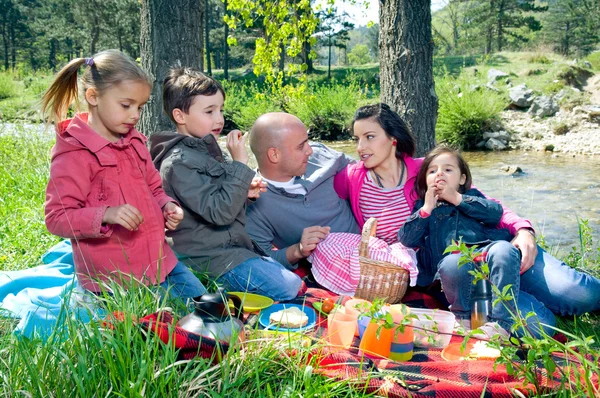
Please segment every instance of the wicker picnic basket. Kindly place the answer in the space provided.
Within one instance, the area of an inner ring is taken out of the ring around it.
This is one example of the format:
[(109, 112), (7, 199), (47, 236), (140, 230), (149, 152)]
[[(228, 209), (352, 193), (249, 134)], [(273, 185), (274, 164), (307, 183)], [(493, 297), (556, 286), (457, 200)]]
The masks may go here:
[(377, 298), (383, 298), (388, 303), (394, 304), (400, 302), (406, 292), (409, 283), (410, 277), (408, 270), (396, 265), (386, 262), (370, 259), (368, 247), (370, 237), (375, 236), (377, 224), (377, 218), (369, 218), (366, 222), (363, 227), (361, 239), (359, 246), (360, 279), (356, 290), (355, 297), (371, 301)]

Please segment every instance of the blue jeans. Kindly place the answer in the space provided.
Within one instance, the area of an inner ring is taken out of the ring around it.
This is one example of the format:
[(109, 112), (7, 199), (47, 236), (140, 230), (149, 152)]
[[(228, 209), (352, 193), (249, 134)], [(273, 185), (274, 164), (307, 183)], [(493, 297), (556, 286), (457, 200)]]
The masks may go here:
[(239, 291), (253, 293), (266, 296), (276, 301), (286, 301), (294, 299), (297, 295), (302, 284), (302, 280), (295, 274), (288, 270), (282, 265), (269, 257), (250, 258), (217, 279), (217, 282), (221, 284), (229, 291)]
[[(554, 330), (539, 325), (555, 326), (556, 320), (549, 303), (557, 303), (565, 300), (569, 301), (568, 297), (564, 297), (557, 291), (549, 292), (545, 294), (538, 288), (531, 286), (531, 279), (526, 276), (531, 270), (521, 276), (519, 274), (521, 259), (520, 251), (507, 241), (496, 241), (480, 250), (488, 253), (487, 260), (490, 270), (490, 282), (501, 291), (508, 285), (512, 286), (510, 292), (515, 300), (509, 303), (499, 303), (492, 307), (491, 321), (497, 322), (505, 329), (509, 331), (514, 322), (510, 313), (518, 309), (524, 318), (532, 311), (535, 315), (526, 319), (529, 331), (534, 337), (540, 337), (540, 328), (544, 329), (546, 333), (552, 335)], [(460, 254), (449, 254), (438, 264), (438, 271), (445, 294), (450, 304), (451, 311), (461, 318), (469, 318), (471, 310), (471, 299), (473, 292), (473, 276), (468, 273), (475, 267), (470, 263), (458, 268), (457, 264)], [(540, 253), (533, 268), (541, 267), (549, 272), (550, 278), (557, 282), (562, 280), (563, 284), (572, 285), (574, 274), (570, 272), (570, 268), (548, 254), (546, 265), (540, 255), (543, 250), (539, 248)], [(516, 335), (522, 335), (524, 330), (517, 330)], [(496, 299), (496, 295), (492, 293), (492, 302)], [(537, 277), (540, 271), (534, 271)], [(600, 291), (596, 294), (600, 299)], [(540, 285), (547, 286), (546, 282)]]
[(170, 296), (176, 298), (183, 298), (181, 299), (197, 297), (203, 295), (207, 290), (196, 276), (191, 271), (186, 265), (181, 262), (178, 262), (175, 267), (167, 276), (165, 280), (160, 285), (163, 289), (167, 290)]

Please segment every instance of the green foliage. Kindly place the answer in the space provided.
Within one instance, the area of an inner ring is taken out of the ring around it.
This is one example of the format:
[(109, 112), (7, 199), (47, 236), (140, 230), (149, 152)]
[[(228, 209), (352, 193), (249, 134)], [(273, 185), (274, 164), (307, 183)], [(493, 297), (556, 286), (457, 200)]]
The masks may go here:
[(439, 100), (438, 118), (436, 128), (436, 134), (438, 141), (466, 149), (474, 148), (482, 139), (482, 129), (496, 118), (506, 105), (506, 100), (500, 95), (484, 88), (474, 89), (472, 81), (464, 77), (456, 79), (448, 76), (436, 83)]
[(227, 96), (224, 108), (224, 114), (226, 121), (231, 122), (230, 129), (238, 128), (244, 131), (248, 131), (256, 119), (263, 114), (269, 112), (281, 111), (281, 106), (277, 101), (273, 101), (271, 96), (266, 95), (260, 90), (256, 84), (236, 84), (225, 81), (223, 83)]
[(546, 20), (548, 37), (552, 42), (556, 51), (563, 55), (568, 56), (572, 54), (583, 55), (587, 54), (593, 50), (599, 39), (598, 32), (600, 28), (600, 3), (595, 1), (577, 0), (556, 0), (549, 3), (549, 11)]
[(16, 94), (16, 89), (12, 74), (5, 72), (0, 73), (0, 100), (6, 99), (12, 97)]
[(535, 53), (527, 58), (527, 62), (530, 63), (549, 64), (552, 62), (550, 60), (546, 55), (538, 53)]
[[(256, 38), (256, 49), (253, 60), (254, 66), (254, 74), (259, 75), (265, 75), (267, 83), (277, 90), (283, 86), (284, 70), (278, 70), (282, 59), (286, 55), (292, 59), (302, 53), (306, 44), (313, 46), (317, 41), (312, 35), (319, 22), (311, 7), (310, 1), (304, 0), (293, 2), (275, 2), (267, 0), (228, 0), (228, 10), (234, 12), (230, 15), (225, 15), (224, 20), (231, 29), (236, 29), (237, 25), (243, 24), (247, 27), (255, 26), (256, 21), (260, 21), (264, 29), (264, 37)], [(300, 64), (289, 64), (286, 74), (290, 76), (307, 68), (306, 63)], [(313, 58), (317, 55), (312, 52), (309, 56)]]
[(371, 62), (371, 57), (367, 45), (359, 44), (354, 47), (348, 55), (348, 60), (351, 65), (363, 65), (367, 63)]
[(597, 71), (600, 70), (600, 51), (596, 51), (586, 56), (586, 60), (592, 64), (593, 69)]
[(564, 261), (572, 267), (589, 271), (596, 275), (600, 275), (600, 246), (594, 251), (593, 233), (588, 220), (582, 220), (578, 219), (579, 243), (579, 247), (574, 246)]
[(290, 97), (287, 106), (287, 110), (301, 119), (306, 125), (309, 130), (309, 136), (314, 139), (329, 140), (345, 139), (350, 137), (349, 125), (356, 110), (366, 98), (356, 80), (351, 79), (344, 84), (333, 81), (331, 85), (312, 86), (305, 92)]
[[(500, 304), (504, 305), (513, 318), (514, 323), (510, 331), (522, 330), (524, 335), (519, 338), (511, 337), (506, 343), (497, 338), (490, 341), (490, 346), (500, 350), (501, 354), (494, 364), (504, 364), (508, 373), (517, 379), (533, 385), (538, 397), (546, 396), (540, 383), (539, 372), (546, 372), (554, 377), (559, 386), (555, 396), (594, 396), (598, 393), (593, 379), (600, 371), (599, 361), (600, 357), (595, 336), (586, 335), (578, 331), (574, 332), (556, 328), (548, 329), (564, 334), (568, 339), (567, 343), (562, 343), (549, 336), (540, 325), (541, 338), (533, 338), (526, 321), (533, 313), (523, 314), (515, 308), (513, 296), (508, 292), (510, 285), (506, 286), (501, 292), (493, 283), (492, 288), (496, 298), (493, 305)], [(454, 242), (445, 251), (459, 251), (461, 255), (459, 265), (476, 261), (477, 251), (461, 242)], [(485, 269), (483, 263), (481, 267), (475, 267), (471, 274), (477, 279), (489, 279), (489, 269)], [(463, 348), (467, 341), (477, 331), (472, 331), (463, 344)]]

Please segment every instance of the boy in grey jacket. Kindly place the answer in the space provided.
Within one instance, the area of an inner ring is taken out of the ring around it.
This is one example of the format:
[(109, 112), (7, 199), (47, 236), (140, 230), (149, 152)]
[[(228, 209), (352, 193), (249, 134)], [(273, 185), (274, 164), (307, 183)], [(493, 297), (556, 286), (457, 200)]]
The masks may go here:
[(164, 110), (177, 127), (177, 132), (163, 132), (152, 135), (150, 139), (150, 150), (155, 166), (159, 169), (165, 192), (178, 201), (184, 212), (184, 219), (175, 231), (169, 231), (167, 235), (180, 260), (197, 271), (208, 274), (231, 291), (245, 291), (265, 295), (275, 300), (290, 300), (295, 298), (302, 284), (300, 278), (269, 257), (262, 257), (245, 230), (247, 200), (256, 198), (266, 190), (266, 184), (247, 166), (248, 158), (244, 137), (238, 129), (230, 132), (227, 137), (227, 147), (233, 160), (227, 162), (215, 138), (221, 133), (224, 123), (222, 112), (225, 96), (222, 86), (215, 80), (192, 68), (173, 68), (163, 82), (163, 98)]

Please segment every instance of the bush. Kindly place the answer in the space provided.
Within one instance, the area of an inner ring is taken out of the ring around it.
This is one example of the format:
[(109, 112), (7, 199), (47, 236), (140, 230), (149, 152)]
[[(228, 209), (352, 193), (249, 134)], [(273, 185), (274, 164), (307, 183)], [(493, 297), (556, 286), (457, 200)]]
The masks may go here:
[(15, 96), (16, 90), (13, 76), (9, 73), (0, 73), (0, 100), (1, 100)]
[(563, 135), (569, 132), (570, 128), (568, 124), (564, 122), (562, 122), (554, 126), (553, 131), (555, 135)]
[(552, 62), (549, 58), (542, 54), (535, 54), (529, 57), (528, 56), (527, 62), (530, 63), (547, 64), (551, 64)]
[(507, 102), (500, 94), (484, 89), (476, 90), (472, 88), (472, 82), (466, 79), (455, 79), (448, 76), (436, 84), (439, 98), (439, 108), (436, 132), (438, 141), (465, 149), (473, 149), (482, 139), (483, 129), (494, 120), (505, 107)]
[(225, 130), (231, 130), (237, 128), (245, 131), (249, 130), (256, 119), (261, 115), (268, 112), (282, 111), (279, 102), (269, 99), (267, 95), (260, 91), (256, 84), (252, 83), (248, 84), (231, 83), (227, 81), (222, 81), (226, 95), (226, 99), (224, 109), (224, 115), (226, 122)]
[(354, 113), (365, 98), (365, 95), (356, 81), (350, 81), (345, 84), (336, 83), (310, 88), (306, 94), (291, 98), (287, 106), (289, 112), (299, 117), (306, 125), (309, 130), (310, 139), (333, 140), (346, 139), (350, 137), (349, 127)]
[(586, 57), (586, 60), (591, 63), (594, 70), (600, 70), (600, 51), (597, 51), (590, 54)]

